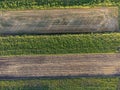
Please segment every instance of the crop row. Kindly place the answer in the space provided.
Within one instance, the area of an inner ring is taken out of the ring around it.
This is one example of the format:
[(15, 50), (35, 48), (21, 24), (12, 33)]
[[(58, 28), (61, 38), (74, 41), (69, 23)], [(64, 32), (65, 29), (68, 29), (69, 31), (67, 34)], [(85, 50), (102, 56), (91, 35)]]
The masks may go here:
[(105, 4), (109, 3), (113, 5), (120, 5), (120, 1), (118, 0), (0, 0), (0, 8), (3, 9), (10, 9), (8, 8), (12, 9), (16, 9), (18, 8), (25, 9), (29, 8), (27, 9), (36, 8), (44, 8), (48, 7), (46, 8), (53, 7), (59, 7), (74, 6), (84, 6), (88, 5), (86, 6), (90, 5), (94, 5), (102, 3), (107, 3)]
[(118, 86), (119, 84), (119, 78), (117, 77), (110, 77), (106, 78), (74, 78), (70, 79), (66, 78), (62, 79), (39, 79), (23, 80), (8, 80), (4, 81), (4, 80), (2, 81), (1, 79), (0, 84), (0, 89), (3, 90), (119, 90)]
[(37, 54), (61, 54), (78, 53), (116, 53), (120, 52), (120, 33), (107, 33), (105, 34), (87, 34), (69, 35), (71, 34), (65, 35), (47, 35), (29, 36), (12, 36), (0, 37), (0, 55), (20, 55)]

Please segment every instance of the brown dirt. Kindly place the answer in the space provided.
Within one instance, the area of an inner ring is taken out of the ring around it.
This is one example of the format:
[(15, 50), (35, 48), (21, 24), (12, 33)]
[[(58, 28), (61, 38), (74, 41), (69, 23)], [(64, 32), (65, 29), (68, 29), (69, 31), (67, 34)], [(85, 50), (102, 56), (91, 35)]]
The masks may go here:
[(23, 56), (5, 57), (1, 57), (0, 60), (0, 77), (8, 76), (9, 77), (44, 77), (65, 76), (69, 76), (94, 75), (116, 75), (120, 74), (120, 54), (89, 54), (81, 55), (77, 54), (79, 55), (54, 55), (46, 56), (48, 55), (42, 56)]
[(1, 22), (0, 23), (0, 34), (45, 34), (68, 33), (72, 33), (91, 32), (102, 32), (119, 31), (118, 18), (118, 8), (114, 7), (105, 8), (101, 8), (77, 9), (66, 9), (42, 10), (38, 10), (12, 11), (0, 11), (0, 21), (3, 21)]

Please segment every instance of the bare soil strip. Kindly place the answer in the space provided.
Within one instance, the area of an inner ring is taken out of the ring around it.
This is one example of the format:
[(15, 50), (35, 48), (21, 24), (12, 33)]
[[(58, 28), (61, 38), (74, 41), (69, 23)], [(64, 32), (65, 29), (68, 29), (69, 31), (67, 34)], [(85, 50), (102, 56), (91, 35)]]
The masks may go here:
[(0, 22), (0, 34), (9, 35), (9, 34), (14, 35), (19, 34), (17, 35), (26, 34), (54, 34), (59, 33), (57, 34), (64, 33), (72, 33), (91, 32), (108, 32), (119, 31), (118, 18), (118, 8), (116, 7), (111, 7), (107, 8), (103, 7), (105, 8), (101, 8), (77, 9), (61, 9), (43, 10), (23, 10), (11, 11), (0, 11), (0, 20), (3, 22)]
[(84, 55), (78, 54), (76, 55), (55, 55), (33, 56), (21, 56), (5, 57), (1, 57), (0, 60), (0, 77), (46, 77), (67, 76), (73, 76), (90, 75), (119, 75), (120, 73), (120, 54), (86, 54)]

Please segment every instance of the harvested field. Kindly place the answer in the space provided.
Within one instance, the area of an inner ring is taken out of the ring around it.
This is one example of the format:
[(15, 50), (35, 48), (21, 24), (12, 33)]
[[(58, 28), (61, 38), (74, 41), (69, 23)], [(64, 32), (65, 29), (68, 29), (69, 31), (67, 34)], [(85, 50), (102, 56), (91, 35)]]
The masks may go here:
[(16, 11), (0, 11), (0, 16), (1, 14), (0, 20), (3, 22), (0, 22), (0, 35), (6, 34), (4, 35), (10, 35), (30, 34), (54, 34), (59, 33), (57, 34), (64, 33), (71, 33), (96, 32), (112, 32), (119, 31), (118, 18), (118, 8), (116, 7), (112, 7), (102, 8), (101, 6), (101, 8), (77, 9), (62, 9), (44, 10), (30, 10), (20, 11), (22, 10)]
[(89, 75), (87, 76), (98, 75), (119, 75), (120, 73), (120, 54), (89, 54), (81, 55), (77, 54), (79, 55), (54, 55), (46, 56), (23, 56), (5, 57), (1, 57), (0, 60), (0, 77), (4, 78), (7, 77), (52, 77), (61, 76), (84, 76)]

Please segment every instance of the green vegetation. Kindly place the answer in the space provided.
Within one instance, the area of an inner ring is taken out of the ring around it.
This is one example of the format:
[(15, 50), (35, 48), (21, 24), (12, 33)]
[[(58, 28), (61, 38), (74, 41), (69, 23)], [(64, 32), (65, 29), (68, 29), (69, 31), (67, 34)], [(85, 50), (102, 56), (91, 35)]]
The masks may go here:
[(4, 56), (5, 55), (22, 55), (41, 54), (60, 54), (77, 53), (114, 53), (119, 52), (120, 44), (120, 33), (109, 33), (103, 34), (99, 33), (101, 34), (88, 34), (68, 35), (46, 35), (28, 36), (12, 36), (0, 37), (0, 55)]
[[(26, 36), (0, 36), (0, 56), (13, 55), (34, 55), (39, 54), (37, 55), (44, 54), (56, 54), (85, 53), (113, 53), (120, 52), (120, 33), (109, 33), (103, 34), (99, 33), (101, 34), (91, 34), (63, 35), (46, 35)], [(100, 77), (102, 78), (85, 78), (63, 79), (41, 79), (21, 80), (0, 80), (0, 90), (119, 90), (118, 86), (120, 82), (118, 77), (112, 77), (104, 78)], [(120, 6), (120, 0), (0, 0), (0, 10), (18, 9), (22, 10), (27, 9), (42, 9), (61, 8), (76, 8), (81, 7), (108, 6)]]
[[(13, 55), (34, 55), (39, 54), (37, 55), (44, 54), (56, 54), (85, 53), (113, 53), (120, 52), (120, 33), (109, 33), (103, 34), (99, 33), (101, 34), (91, 34), (63, 35), (46, 35), (26, 36), (0, 36), (0, 56)], [(118, 86), (120, 82), (118, 77), (110, 77), (106, 78), (100, 77), (102, 78), (85, 78), (63, 79), (41, 79), (21, 80), (0, 80), (0, 90), (119, 90)], [(120, 6), (120, 0), (0, 0), (0, 10), (18, 9), (22, 10), (27, 9), (41, 9), (62, 8), (68, 8), (72, 7), (73, 8), (84, 7), (89, 6), (87, 7), (102, 6)]]
[(105, 5), (109, 6), (113, 6), (115, 5), (120, 6), (120, 1), (118, 0), (0, 0), (0, 8), (3, 9), (38, 9), (36, 8), (40, 9), (53, 8), (58, 8), (56, 7), (61, 8), (69, 7), (73, 6), (71, 7), (87, 6), (92, 6), (92, 7), (97, 5), (97, 6), (101, 5), (99, 6), (107, 6)]
[(110, 77), (106, 78), (100, 77), (102, 78), (80, 78), (66, 79), (68, 78), (60, 79), (40, 79), (24, 80), (4, 80), (6, 81), (2, 80), (0, 82), (0, 90), (119, 90), (118, 88), (119, 82), (119, 78), (117, 77)]

